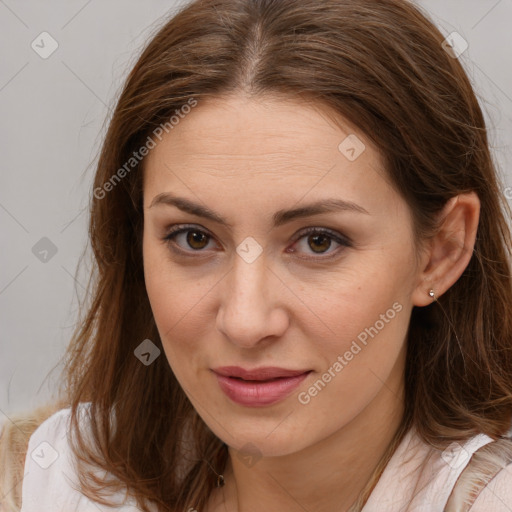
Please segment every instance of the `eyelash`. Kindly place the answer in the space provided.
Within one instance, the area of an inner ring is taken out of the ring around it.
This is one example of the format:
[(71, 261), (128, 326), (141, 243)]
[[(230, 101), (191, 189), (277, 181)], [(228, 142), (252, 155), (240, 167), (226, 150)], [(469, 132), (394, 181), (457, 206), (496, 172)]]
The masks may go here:
[[(204, 249), (198, 250), (185, 250), (176, 245), (175, 239), (180, 233), (195, 232), (200, 233), (209, 237), (208, 243), (213, 237), (209, 233), (192, 225), (178, 225), (172, 228), (163, 239), (164, 243), (169, 246), (171, 250), (178, 254), (193, 257), (202, 257), (190, 254), (204, 252)], [(322, 235), (326, 236), (333, 241), (337, 243), (342, 247), (351, 247), (353, 243), (347, 238), (341, 236), (325, 228), (310, 227), (301, 231), (293, 237), (293, 242), (294, 246), (300, 240), (310, 235)], [(303, 258), (301, 259), (323, 261), (332, 259), (338, 256), (339, 248), (326, 256), (316, 256)]]

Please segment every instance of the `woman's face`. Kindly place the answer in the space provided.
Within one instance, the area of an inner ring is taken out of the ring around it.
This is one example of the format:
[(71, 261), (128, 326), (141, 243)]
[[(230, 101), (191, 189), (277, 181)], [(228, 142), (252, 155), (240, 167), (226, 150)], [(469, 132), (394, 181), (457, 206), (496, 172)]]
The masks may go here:
[[(282, 455), (296, 452), (327, 438), (356, 419), (365, 410), (385, 411), (387, 402), (397, 404), (404, 366), (405, 338), (413, 305), (412, 294), (419, 282), (412, 236), (412, 220), (407, 205), (387, 182), (379, 154), (367, 138), (354, 128), (340, 129), (316, 108), (300, 103), (267, 98), (264, 102), (234, 96), (198, 104), (169, 131), (149, 154), (145, 162), (143, 256), (147, 291), (168, 362), (194, 407), (217, 437), (238, 450), (250, 445), (263, 455)], [(373, 416), (377, 429), (385, 419), (376, 412)], [(184, 229), (167, 239), (177, 229)]]

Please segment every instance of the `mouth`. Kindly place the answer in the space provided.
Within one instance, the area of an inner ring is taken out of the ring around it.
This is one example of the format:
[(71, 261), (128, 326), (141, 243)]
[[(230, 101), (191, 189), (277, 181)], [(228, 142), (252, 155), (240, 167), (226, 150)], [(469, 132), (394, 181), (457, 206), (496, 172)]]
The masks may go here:
[(250, 407), (258, 407), (271, 405), (284, 399), (313, 371), (309, 369), (301, 370), (295, 370), (273, 367), (265, 367), (249, 370), (239, 367), (230, 366), (217, 368), (212, 370), (216, 376), (218, 384), (226, 396), (237, 404)]

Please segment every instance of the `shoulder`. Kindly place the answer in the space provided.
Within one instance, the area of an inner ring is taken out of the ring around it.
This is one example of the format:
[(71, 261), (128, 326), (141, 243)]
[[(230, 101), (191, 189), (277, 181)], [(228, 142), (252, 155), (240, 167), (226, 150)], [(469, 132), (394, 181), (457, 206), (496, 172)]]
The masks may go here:
[[(74, 454), (71, 447), (70, 436), (71, 408), (60, 410), (51, 416), (35, 430), (30, 438), (26, 455), (22, 489), (22, 503), (21, 512), (66, 512), (72, 510), (77, 512), (101, 509), (98, 505), (93, 503), (81, 492), (78, 475), (74, 463)], [(134, 502), (130, 503), (123, 499), (126, 497), (117, 495), (112, 498), (124, 500), (127, 505), (117, 509), (126, 512), (139, 511)], [(87, 424), (82, 415), (87, 412), (89, 404), (85, 403), (79, 407), (80, 421), (80, 428), (86, 428)]]
[[(69, 431), (71, 416), (71, 408), (64, 408), (54, 413), (39, 425), (32, 434), (29, 439), (25, 463), (26, 470), (32, 469), (32, 476), (47, 477), (55, 471), (46, 471), (53, 467), (62, 469), (67, 462), (70, 448), (69, 443)], [(80, 412), (85, 412), (89, 404), (82, 404), (80, 407)]]
[[(402, 510), (407, 510), (411, 512), (439, 512), (446, 510), (445, 506), (458, 478), (469, 462), (473, 454), (484, 446), (492, 442), (491, 438), (483, 434), (479, 434), (461, 443), (452, 443), (444, 450), (437, 449), (424, 441), (412, 427), (403, 439), (382, 474), (364, 508), (364, 512), (376, 512)], [(494, 512), (484, 507), (481, 511), (476, 509), (471, 512)], [(495, 512), (502, 512), (500, 508)]]
[(45, 441), (49, 443), (51, 441), (56, 444), (62, 445), (64, 440), (66, 439), (66, 434), (68, 429), (67, 425), (70, 418), (70, 408), (64, 408), (66, 409), (61, 409), (51, 415), (36, 428), (29, 439), (29, 447), (35, 448), (35, 443), (39, 441)]
[(9, 414), (0, 426), (0, 488), (1, 504), (10, 510), (19, 510), (21, 503), (21, 492), (25, 461), (29, 440), (34, 431), (50, 416), (64, 406), (58, 402), (51, 402), (36, 408)]
[(483, 488), (470, 510), (470, 512), (510, 512), (512, 509), (512, 463), (510, 463), (499, 471), (493, 479)]
[[(509, 512), (512, 508), (512, 441), (507, 438), (500, 438), (495, 441), (491, 440), (474, 452), (471, 458), (459, 477), (447, 503), (446, 510), (469, 510), (473, 512)], [(471, 507), (463, 505), (468, 502), (473, 503)]]
[(470, 510), (472, 512), (510, 512), (512, 509), (512, 464), (509, 464), (498, 473), (481, 492)]
[(70, 456), (67, 436), (71, 410), (67, 408), (58, 411), (47, 419), (34, 431), (29, 440), (26, 456), (22, 490), (22, 512), (29, 512), (46, 509), (50, 510), (53, 505), (56, 511), (73, 496), (73, 491), (67, 479), (71, 477), (73, 472), (70, 462)]

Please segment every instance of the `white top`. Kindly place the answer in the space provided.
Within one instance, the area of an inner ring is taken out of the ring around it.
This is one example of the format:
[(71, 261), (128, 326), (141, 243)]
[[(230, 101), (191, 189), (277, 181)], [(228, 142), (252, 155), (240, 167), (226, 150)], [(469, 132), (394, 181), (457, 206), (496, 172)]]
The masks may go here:
[[(473, 437), (462, 446), (455, 443), (443, 452), (426, 445), (411, 429), (404, 438), (386, 467), (362, 512), (442, 512), (456, 480), (469, 461), (472, 453), (493, 439), (483, 434)], [(40, 425), (34, 432), (29, 440), (22, 491), (22, 512), (111, 512), (115, 510), (123, 512), (139, 512), (135, 500), (126, 493), (114, 495), (115, 502), (124, 503), (120, 508), (112, 508), (96, 504), (79, 492), (78, 477), (74, 468), (72, 454), (68, 441), (70, 409), (66, 408), (57, 412)], [(512, 463), (500, 472), (481, 493), (471, 508), (471, 512), (512, 512)]]

